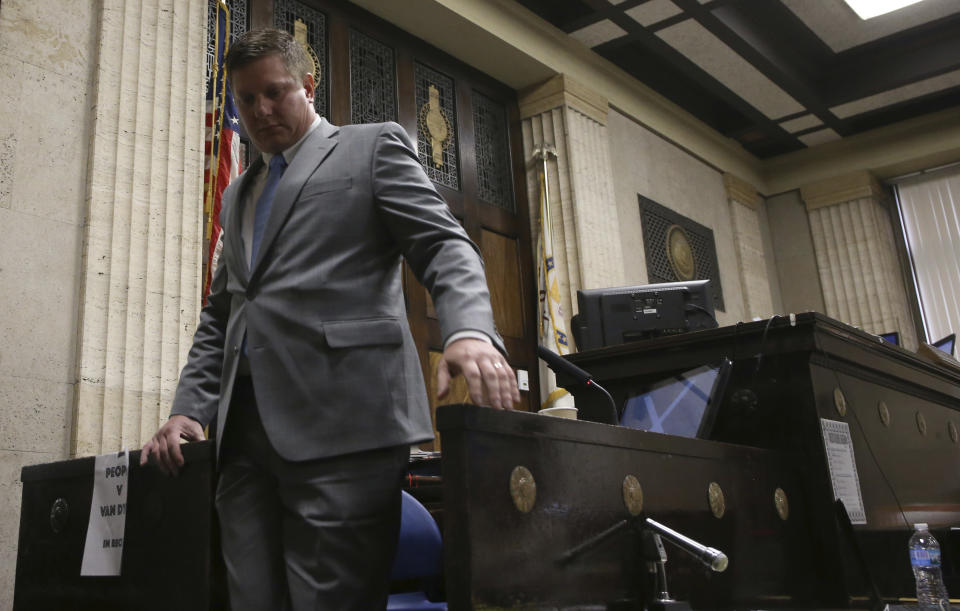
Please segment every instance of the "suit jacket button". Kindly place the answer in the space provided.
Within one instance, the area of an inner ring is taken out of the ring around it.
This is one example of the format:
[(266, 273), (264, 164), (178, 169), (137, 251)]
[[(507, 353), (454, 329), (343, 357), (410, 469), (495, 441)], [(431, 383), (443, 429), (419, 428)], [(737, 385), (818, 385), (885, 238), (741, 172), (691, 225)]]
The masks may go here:
[(233, 351), (234, 354), (238, 354), (240, 349), (239, 346), (234, 346)]

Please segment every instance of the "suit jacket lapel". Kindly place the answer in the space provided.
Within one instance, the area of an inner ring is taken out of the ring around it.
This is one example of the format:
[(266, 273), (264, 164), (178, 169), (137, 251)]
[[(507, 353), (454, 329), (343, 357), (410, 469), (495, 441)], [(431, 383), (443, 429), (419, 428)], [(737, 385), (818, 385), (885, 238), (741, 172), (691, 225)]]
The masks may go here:
[(338, 143), (338, 128), (321, 119), (321, 124), (309, 135), (284, 173), (277, 188), (266, 227), (258, 249), (257, 257), (252, 266), (250, 273), (251, 280), (258, 270), (263, 258), (277, 236), (305, 183)]
[(242, 233), (242, 226), (243, 204), (246, 193), (253, 179), (261, 172), (264, 165), (261, 156), (257, 155), (247, 170), (240, 176), (241, 182), (233, 193), (233, 201), (229, 203), (229, 215), (227, 219), (225, 242), (225, 250), (223, 254), (229, 257), (231, 269), (236, 271), (238, 279), (243, 286), (247, 284), (249, 273), (249, 263), (245, 251)]

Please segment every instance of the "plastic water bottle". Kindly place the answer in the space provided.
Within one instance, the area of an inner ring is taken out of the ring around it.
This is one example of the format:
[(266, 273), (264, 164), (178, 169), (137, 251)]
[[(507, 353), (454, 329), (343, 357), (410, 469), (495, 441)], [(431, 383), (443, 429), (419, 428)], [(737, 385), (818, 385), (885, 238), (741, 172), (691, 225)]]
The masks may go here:
[(940, 545), (928, 530), (928, 525), (924, 523), (918, 523), (914, 525), (915, 531), (909, 541), (909, 547), (911, 562), (916, 582), (918, 606), (922, 609), (949, 611), (950, 607), (949, 598), (942, 578), (940, 556)]

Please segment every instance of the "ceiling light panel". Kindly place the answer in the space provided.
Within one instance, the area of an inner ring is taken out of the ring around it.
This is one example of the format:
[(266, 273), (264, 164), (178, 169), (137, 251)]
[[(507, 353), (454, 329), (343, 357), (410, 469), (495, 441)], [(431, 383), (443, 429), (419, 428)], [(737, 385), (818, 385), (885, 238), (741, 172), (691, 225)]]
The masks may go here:
[(898, 10), (910, 5), (920, 2), (922, 0), (844, 0), (861, 19), (865, 20)]
[(905, 30), (960, 12), (960, 3), (956, 0), (925, 0), (901, 11), (865, 21), (859, 18), (843, 0), (779, 0), (786, 6), (835, 52), (839, 52), (892, 35)]

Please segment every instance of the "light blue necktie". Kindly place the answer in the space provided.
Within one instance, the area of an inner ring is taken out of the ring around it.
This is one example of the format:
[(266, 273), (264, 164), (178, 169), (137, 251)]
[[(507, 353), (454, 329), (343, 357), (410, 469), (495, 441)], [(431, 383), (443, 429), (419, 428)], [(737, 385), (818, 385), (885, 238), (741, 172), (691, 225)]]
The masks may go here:
[[(266, 227), (276, 190), (287, 164), (283, 154), (276, 154), (270, 159), (268, 174), (264, 188), (256, 203), (251, 251), (250, 265), (251, 270), (256, 259), (257, 252)], [(242, 343), (243, 354), (247, 356), (247, 337), (245, 333)]]
[(250, 264), (251, 270), (256, 259), (258, 249), (268, 221), (276, 189), (287, 166), (286, 160), (282, 154), (276, 154), (271, 158), (265, 186), (256, 204), (254, 221)]

